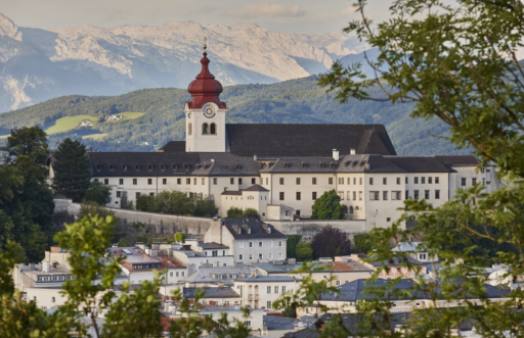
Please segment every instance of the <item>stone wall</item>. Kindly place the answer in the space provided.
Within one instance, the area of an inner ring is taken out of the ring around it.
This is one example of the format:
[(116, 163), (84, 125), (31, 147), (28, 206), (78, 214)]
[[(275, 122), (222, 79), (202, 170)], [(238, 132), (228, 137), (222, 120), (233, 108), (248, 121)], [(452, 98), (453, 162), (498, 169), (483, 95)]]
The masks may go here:
[[(149, 227), (154, 233), (161, 234), (170, 234), (178, 231), (194, 235), (203, 235), (215, 220), (210, 218), (204, 218), (188, 216), (171, 215), (145, 212), (132, 210), (104, 208), (112, 213), (122, 223), (126, 224), (141, 223)], [(299, 234), (307, 239), (313, 236), (323, 228), (329, 226), (339, 229), (347, 233), (351, 238), (354, 234), (366, 232), (370, 230), (366, 224), (365, 220), (302, 220), (300, 221), (267, 221), (280, 231), (287, 235)], [(55, 212), (65, 212), (76, 217), (80, 213), (81, 205), (66, 199), (55, 199)]]
[[(182, 232), (195, 235), (203, 235), (210, 225), (214, 220), (210, 218), (205, 218), (186, 216), (172, 215), (153, 213), (131, 210), (108, 208), (103, 208), (111, 213), (123, 224), (141, 223), (152, 228), (156, 234), (166, 234), (178, 232)], [(67, 199), (55, 199), (55, 212), (65, 212), (74, 216), (78, 216), (82, 206)]]

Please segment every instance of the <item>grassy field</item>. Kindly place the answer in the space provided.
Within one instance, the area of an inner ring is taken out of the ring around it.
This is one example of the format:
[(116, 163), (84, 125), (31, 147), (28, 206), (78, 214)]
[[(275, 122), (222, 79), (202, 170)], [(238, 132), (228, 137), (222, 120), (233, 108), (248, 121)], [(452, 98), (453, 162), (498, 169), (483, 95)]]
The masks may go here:
[(143, 112), (122, 112), (121, 115), (122, 117), (122, 121), (132, 120), (137, 119), (143, 116), (144, 116), (145, 113)]
[(94, 126), (98, 121), (98, 117), (93, 115), (83, 114), (82, 115), (68, 116), (60, 118), (55, 121), (54, 125), (47, 129), (46, 132), (49, 136), (50, 135), (62, 133), (68, 132), (75, 129), (79, 126), (81, 122), (86, 120), (92, 122)]
[(96, 134), (86, 135), (81, 138), (86, 139), (97, 141), (100, 141), (108, 137), (108, 134), (106, 133), (98, 133)]

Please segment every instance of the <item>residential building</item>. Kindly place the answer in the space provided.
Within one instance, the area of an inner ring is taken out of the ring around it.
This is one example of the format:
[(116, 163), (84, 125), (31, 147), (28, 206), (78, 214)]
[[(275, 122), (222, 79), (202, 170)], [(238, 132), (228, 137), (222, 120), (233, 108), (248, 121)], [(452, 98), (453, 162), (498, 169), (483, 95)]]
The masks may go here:
[(229, 247), (234, 258), (235, 263), (249, 264), (265, 262), (271, 262), (284, 261), (286, 258), (287, 243), (286, 236), (279, 231), (275, 229), (275, 227), (256, 218), (242, 218), (240, 219), (222, 219), (212, 224), (204, 236), (205, 242), (215, 242), (223, 244)]

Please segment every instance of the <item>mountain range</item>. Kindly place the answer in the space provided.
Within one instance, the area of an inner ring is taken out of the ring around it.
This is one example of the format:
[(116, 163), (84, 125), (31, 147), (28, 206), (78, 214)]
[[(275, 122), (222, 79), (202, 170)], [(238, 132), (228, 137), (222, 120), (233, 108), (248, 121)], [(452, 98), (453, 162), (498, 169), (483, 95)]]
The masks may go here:
[(85, 26), (51, 31), (37, 28), (20, 27), (7, 16), (0, 14), (0, 113), (16, 109), (64, 95), (116, 95), (143, 88), (185, 87), (197, 72), (203, 42), (207, 38), (209, 55), (212, 62), (212, 70), (224, 85), (256, 83), (264, 84), (305, 77), (326, 71), (335, 60), (349, 58), (362, 52), (367, 47), (355, 39), (341, 33), (317, 34), (286, 33), (270, 31), (255, 24), (225, 25), (211, 25), (203, 26), (194, 22), (174, 22), (156, 26), (123, 26), (108, 28)]

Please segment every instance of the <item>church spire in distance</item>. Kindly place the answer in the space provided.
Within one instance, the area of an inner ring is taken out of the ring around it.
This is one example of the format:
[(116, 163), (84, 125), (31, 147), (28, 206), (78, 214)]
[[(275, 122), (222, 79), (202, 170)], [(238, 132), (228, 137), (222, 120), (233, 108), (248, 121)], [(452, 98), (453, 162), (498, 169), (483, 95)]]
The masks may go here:
[(221, 83), (217, 81), (209, 69), (209, 65), (210, 61), (207, 56), (207, 37), (204, 39), (202, 57), (200, 60), (201, 66), (200, 72), (192, 82), (188, 85), (188, 91), (192, 96), (192, 100), (188, 102), (189, 108), (194, 109), (201, 108), (206, 102), (212, 102), (216, 104), (221, 108), (226, 108), (225, 102), (220, 101), (219, 95), (223, 90)]

